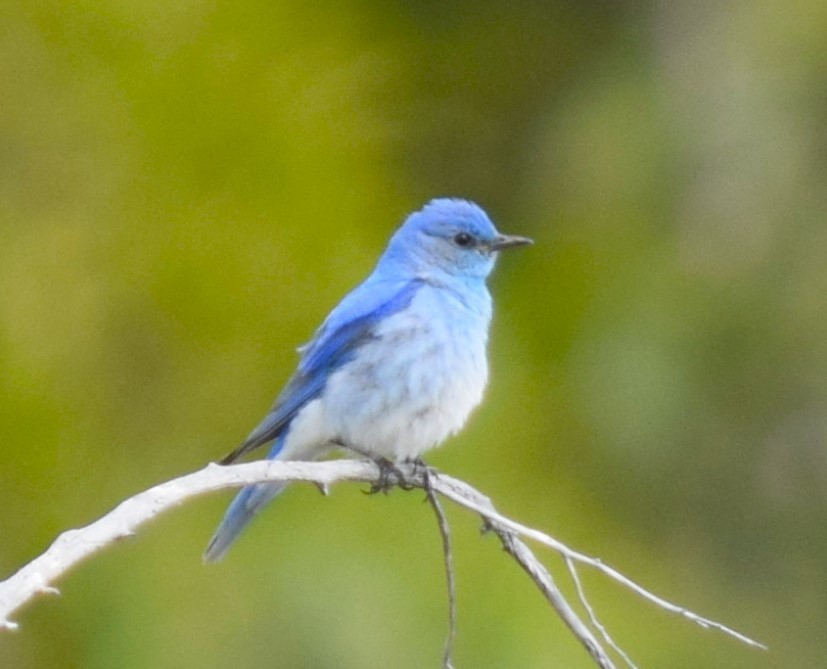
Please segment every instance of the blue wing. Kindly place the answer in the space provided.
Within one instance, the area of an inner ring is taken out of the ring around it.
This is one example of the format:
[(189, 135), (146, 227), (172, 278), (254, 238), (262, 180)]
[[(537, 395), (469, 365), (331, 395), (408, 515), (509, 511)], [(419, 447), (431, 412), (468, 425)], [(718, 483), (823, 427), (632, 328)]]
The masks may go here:
[[(331, 314), (308, 345), (302, 349), (302, 358), (297, 371), (280, 395), (272, 409), (241, 446), (222, 460), (222, 464), (230, 463), (247, 452), (276, 439), (267, 458), (276, 458), (283, 446), (289, 424), (303, 406), (321, 393), (330, 374), (352, 358), (362, 343), (375, 336), (375, 326), (384, 318), (404, 308), (409, 304), (421, 284), (418, 280), (391, 283), (370, 280), (347, 296)], [(285, 488), (283, 483), (263, 483), (243, 488), (233, 500), (206, 549), (204, 559), (209, 562), (220, 560), (252, 518)]]
[[(330, 314), (311, 342), (301, 349), (302, 357), (298, 369), (279, 396), (269, 413), (240, 446), (221, 460), (220, 464), (230, 464), (243, 455), (279, 437), (303, 406), (320, 395), (330, 375), (340, 367), (352, 359), (362, 343), (374, 337), (375, 326), (383, 319), (407, 307), (422, 284), (420, 280), (414, 279), (404, 282), (368, 281), (348, 295)], [(279, 452), (275, 448), (268, 457), (275, 457)]]

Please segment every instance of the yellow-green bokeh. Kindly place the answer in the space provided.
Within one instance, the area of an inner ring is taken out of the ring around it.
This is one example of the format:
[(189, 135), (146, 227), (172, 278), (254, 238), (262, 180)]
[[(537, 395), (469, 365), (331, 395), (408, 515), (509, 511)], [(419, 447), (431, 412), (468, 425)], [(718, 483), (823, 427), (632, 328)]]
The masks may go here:
[[(140, 489), (198, 468), (225, 453), (256, 423), (296, 364), (294, 351), (343, 294), (363, 278), (403, 215), (434, 195), (470, 196), (488, 209), (503, 231), (535, 237), (537, 245), (504, 258), (491, 282), (497, 308), (491, 343), (492, 382), (484, 405), (463, 432), (429, 461), (487, 491), (504, 511), (605, 559), (658, 593), (766, 641), (771, 651), (761, 653), (663, 613), (592, 573), (584, 579), (602, 621), (642, 668), (821, 667), (827, 654), (822, 628), (827, 616), (827, 144), (827, 14), (818, 0), (716, 3), (494, 2), (66, 2), (0, 2), (0, 576), (9, 574), (46, 547), (60, 531), (88, 523)], [(365, 498), (354, 486), (339, 486), (325, 499), (312, 488), (289, 489), (219, 566), (202, 566), (200, 554), (229, 496), (197, 500), (81, 566), (60, 583), (62, 598), (41, 599), (19, 612), (20, 633), (0, 636), (0, 666), (17, 668), (438, 667), (447, 619), (439, 540), (431, 514), (415, 493)], [(591, 661), (491, 537), (480, 537), (476, 520), (452, 509), (459, 588), (458, 667), (591, 667)], [(551, 555), (548, 561), (570, 594), (565, 572)]]

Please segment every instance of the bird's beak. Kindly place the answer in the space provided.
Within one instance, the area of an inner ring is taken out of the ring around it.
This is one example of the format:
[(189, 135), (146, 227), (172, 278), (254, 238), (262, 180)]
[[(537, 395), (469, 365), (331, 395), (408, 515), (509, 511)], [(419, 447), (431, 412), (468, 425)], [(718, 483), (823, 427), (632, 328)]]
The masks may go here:
[(488, 248), (491, 252), (533, 244), (533, 240), (525, 237), (508, 235), (498, 235), (488, 244)]

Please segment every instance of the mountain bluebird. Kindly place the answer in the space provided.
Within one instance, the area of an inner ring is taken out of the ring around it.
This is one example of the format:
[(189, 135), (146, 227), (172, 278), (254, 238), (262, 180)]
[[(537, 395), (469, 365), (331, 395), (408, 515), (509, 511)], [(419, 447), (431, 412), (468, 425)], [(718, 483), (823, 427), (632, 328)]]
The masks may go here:
[[(492, 271), (499, 251), (532, 243), (525, 237), (500, 235), (486, 213), (477, 205), (461, 199), (436, 199), (408, 217), (391, 239), (372, 274), (332, 311), (309, 343), (299, 349), (301, 356), (298, 368), (267, 415), (240, 446), (221, 462), (227, 464), (254, 449), (273, 441), (268, 458), (282, 460), (313, 460), (339, 446), (381, 461), (410, 461), (458, 431), (482, 398), (488, 375), (486, 348), (492, 306), (485, 280)], [(266, 483), (244, 487), (233, 501), (205, 551), (205, 561), (219, 560), (253, 516), (284, 488), (284, 483)]]

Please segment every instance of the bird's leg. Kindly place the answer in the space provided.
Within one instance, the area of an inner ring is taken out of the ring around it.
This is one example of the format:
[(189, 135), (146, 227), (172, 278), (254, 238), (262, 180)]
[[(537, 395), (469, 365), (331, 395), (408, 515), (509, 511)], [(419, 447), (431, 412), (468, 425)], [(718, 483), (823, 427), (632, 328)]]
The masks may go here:
[(413, 473), (415, 476), (419, 474), (421, 469), (424, 478), (426, 478), (430, 471), (430, 468), (421, 457), (417, 457), (409, 459), (405, 461), (413, 466)]
[[(431, 468), (419, 457), (412, 458), (407, 458), (404, 462), (412, 466), (413, 470), (412, 474), (415, 479), (422, 475), (423, 487), (427, 490), (429, 486), (429, 475), (431, 472)], [(406, 480), (399, 483), (399, 487), (405, 490), (411, 490), (417, 487), (417, 485)]]
[(406, 481), (404, 474), (394, 462), (384, 457), (379, 456), (371, 458), (379, 469), (380, 474), (378, 479), (365, 494), (375, 494), (379, 492), (386, 494), (395, 486), (398, 486), (404, 490), (408, 490), (412, 487)]
[(422, 459), (417, 457), (413, 460), (414, 474), (418, 474), (421, 468), (422, 483), (422, 487), (427, 495), (423, 501), (430, 501), (433, 505), (434, 493), (432, 486), (432, 481), (431, 477), (438, 475), (438, 470), (428, 465)]
[(377, 456), (368, 452), (353, 444), (347, 443), (340, 439), (335, 439), (332, 443), (364, 457), (374, 462), (379, 469), (380, 473), (379, 477), (376, 483), (372, 484), (366, 494), (375, 494), (379, 492), (386, 494), (395, 486), (408, 490), (412, 487), (406, 481), (405, 475), (394, 462), (382, 456)]

